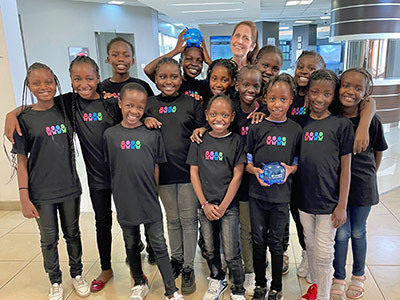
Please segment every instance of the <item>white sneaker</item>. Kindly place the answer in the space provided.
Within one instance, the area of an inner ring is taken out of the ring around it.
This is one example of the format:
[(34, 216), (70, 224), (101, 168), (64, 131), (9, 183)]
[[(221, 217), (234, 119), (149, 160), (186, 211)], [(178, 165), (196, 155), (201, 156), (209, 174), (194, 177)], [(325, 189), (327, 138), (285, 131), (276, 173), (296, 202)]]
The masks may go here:
[(312, 281), (310, 272), (308, 272), (305, 278), (305, 279), (307, 283), (312, 284)]
[(90, 292), (90, 286), (86, 280), (82, 277), (79, 275), (74, 278), (73, 277), (72, 283), (75, 290), (78, 296), (82, 297), (86, 297), (89, 296)]
[(255, 284), (255, 273), (245, 273), (245, 277), (244, 281), (243, 286), (246, 292), (249, 296), (252, 296), (254, 294)]
[(149, 291), (149, 288), (147, 284), (140, 284), (142, 285), (137, 285), (132, 288), (131, 293), (129, 300), (142, 300), (145, 298)]
[(269, 292), (271, 284), (272, 280), (272, 277), (269, 271), (268, 270), (267, 268), (266, 270), (266, 281), (267, 279), (266, 287)]
[(307, 276), (308, 272), (308, 259), (307, 252), (304, 250), (302, 250), (302, 259), (299, 266), (298, 265), (297, 272), (297, 276), (304, 278)]
[(243, 295), (235, 295), (231, 294), (230, 296), (230, 300), (245, 300), (245, 296)]
[(221, 280), (211, 279), (210, 277), (209, 282), (208, 289), (204, 295), (203, 298), (203, 300), (218, 300), (225, 291), (226, 290), (228, 285), (226, 279)]
[(177, 293), (179, 292), (174, 292), (173, 297), (171, 298), (165, 297), (165, 300), (184, 300), (183, 296), (179, 294)]
[(63, 300), (63, 289), (62, 284), (54, 283), (50, 288), (48, 300)]

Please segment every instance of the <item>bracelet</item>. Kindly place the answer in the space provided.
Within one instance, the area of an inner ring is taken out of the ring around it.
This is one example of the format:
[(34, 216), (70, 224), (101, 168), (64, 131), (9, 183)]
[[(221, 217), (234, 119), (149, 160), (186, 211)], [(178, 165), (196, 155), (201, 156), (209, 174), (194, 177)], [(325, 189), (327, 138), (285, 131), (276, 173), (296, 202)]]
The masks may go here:
[(29, 188), (27, 187), (19, 187), (19, 190), (29, 190)]
[(208, 201), (204, 202), (202, 205), (202, 209), (204, 209), (204, 208), (208, 203), (209, 205)]

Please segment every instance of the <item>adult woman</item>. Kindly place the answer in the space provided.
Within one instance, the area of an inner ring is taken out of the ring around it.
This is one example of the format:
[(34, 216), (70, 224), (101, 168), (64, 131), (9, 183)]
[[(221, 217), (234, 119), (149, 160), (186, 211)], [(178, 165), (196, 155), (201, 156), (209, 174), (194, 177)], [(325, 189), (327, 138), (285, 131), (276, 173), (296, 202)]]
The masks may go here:
[(258, 50), (258, 33), (257, 28), (255, 23), (250, 21), (242, 21), (235, 26), (231, 39), (231, 49), (233, 56), (231, 60), (238, 66), (238, 69), (248, 64), (253, 64), (255, 60)]

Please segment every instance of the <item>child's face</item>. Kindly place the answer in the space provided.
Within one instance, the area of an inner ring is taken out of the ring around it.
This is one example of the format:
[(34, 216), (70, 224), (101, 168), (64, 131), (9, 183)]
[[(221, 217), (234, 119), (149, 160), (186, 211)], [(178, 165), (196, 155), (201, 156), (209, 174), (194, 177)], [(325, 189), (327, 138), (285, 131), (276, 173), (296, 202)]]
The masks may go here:
[(134, 63), (134, 61), (131, 48), (128, 44), (122, 41), (117, 41), (111, 45), (108, 54), (107, 61), (112, 67), (113, 72), (122, 75), (128, 73), (130, 68)]
[(100, 81), (100, 76), (96, 72), (94, 68), (91, 64), (87, 63), (78, 63), (73, 65), (72, 70), (71, 68), (70, 76), (73, 88), (82, 98), (87, 99), (97, 99), (99, 96), (96, 91), (98, 85)]
[(227, 94), (229, 89), (232, 85), (233, 84), (231, 76), (226, 67), (222, 66), (217, 66), (213, 68), (213, 69), (210, 76), (210, 89), (213, 95), (226, 94)]
[(318, 80), (312, 82), (307, 93), (310, 104), (311, 111), (317, 114), (322, 114), (327, 111), (329, 106), (334, 99), (335, 95), (335, 87), (333, 81), (323, 80)]
[(36, 69), (31, 71), (28, 77), (28, 88), (37, 99), (39, 101), (50, 101), (54, 98), (56, 91), (56, 86), (55, 82), (54, 77), (49, 70), (43, 69)]
[(135, 90), (126, 90), (122, 97), (119, 101), (119, 106), (121, 109), (123, 119), (122, 123), (124, 127), (129, 128), (133, 128), (137, 127), (142, 124), (140, 120), (142, 117), (145, 109), (147, 97), (143, 92)]
[(267, 105), (268, 110), (270, 113), (269, 119), (275, 121), (285, 121), (287, 118), (287, 112), (289, 108), (292, 103), (293, 99), (289, 84), (285, 82), (275, 82), (268, 90), (265, 98)]
[(300, 87), (305, 87), (308, 85), (308, 81), (310, 76), (313, 72), (322, 68), (317, 58), (308, 54), (301, 59), (300, 60), (297, 64), (295, 72), (295, 78), (296, 84)]
[(236, 88), (239, 92), (241, 102), (247, 105), (251, 105), (255, 101), (258, 96), (260, 92), (261, 86), (261, 79), (260, 72), (253, 70), (245, 70), (240, 76), (238, 83), (236, 84)]
[(364, 75), (358, 72), (348, 72), (341, 76), (339, 92), (339, 99), (341, 103), (344, 107), (353, 107), (358, 105), (364, 97), (366, 92), (366, 79)]
[(256, 44), (255, 43), (252, 39), (251, 29), (249, 26), (245, 25), (240, 25), (236, 30), (231, 38), (231, 49), (233, 56), (235, 56), (242, 57), (246, 55), (255, 48)]
[(228, 132), (228, 128), (230, 124), (234, 119), (235, 113), (232, 109), (231, 105), (225, 100), (221, 98), (216, 98), (212, 103), (208, 110), (206, 110), (206, 119), (212, 129), (213, 135), (217, 137), (226, 135)]
[(163, 96), (177, 96), (179, 88), (182, 82), (181, 72), (177, 65), (170, 63), (163, 63), (159, 68), (156, 74), (155, 79), (155, 83), (162, 93)]
[(257, 59), (256, 65), (262, 74), (262, 79), (264, 83), (268, 83), (270, 81), (271, 77), (278, 75), (281, 67), (282, 65), (282, 61), (279, 55), (273, 52), (268, 52), (270, 53), (265, 53), (258, 61)]
[(203, 66), (203, 59), (202, 54), (199, 48), (193, 47), (189, 47), (191, 48), (186, 48), (185, 52), (183, 53), (182, 62), (182, 67), (184, 72), (187, 76), (191, 78), (195, 78), (201, 73)]

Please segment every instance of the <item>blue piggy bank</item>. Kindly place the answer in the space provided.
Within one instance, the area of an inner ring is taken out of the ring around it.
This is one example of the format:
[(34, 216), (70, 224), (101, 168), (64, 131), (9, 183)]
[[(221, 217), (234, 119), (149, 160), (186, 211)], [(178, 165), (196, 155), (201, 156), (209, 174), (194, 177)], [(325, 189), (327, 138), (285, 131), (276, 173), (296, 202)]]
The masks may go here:
[(199, 48), (201, 44), (202, 40), (202, 35), (200, 31), (198, 29), (194, 28), (187, 28), (187, 30), (184, 36), (184, 39), (189, 38), (191, 38), (190, 39), (186, 41), (187, 47), (195, 47)]

